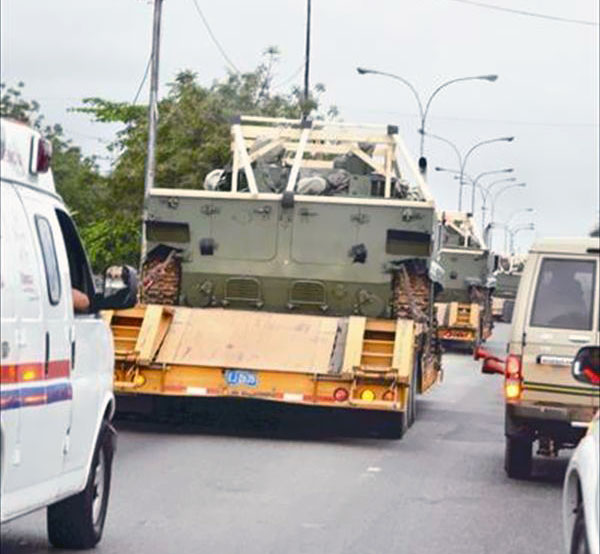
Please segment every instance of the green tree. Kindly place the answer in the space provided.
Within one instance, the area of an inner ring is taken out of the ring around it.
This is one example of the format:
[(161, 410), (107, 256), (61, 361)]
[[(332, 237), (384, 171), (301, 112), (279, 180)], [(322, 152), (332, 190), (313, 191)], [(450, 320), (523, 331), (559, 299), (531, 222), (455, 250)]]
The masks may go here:
[[(114, 216), (111, 212), (112, 200), (110, 196), (109, 179), (100, 174), (95, 158), (83, 155), (81, 149), (65, 136), (63, 128), (57, 124), (47, 124), (37, 101), (26, 99), (24, 95), (25, 84), (21, 82), (11, 88), (4, 83), (0, 84), (0, 115), (27, 123), (40, 132), (52, 142), (52, 169), (57, 189), (74, 218), (86, 247), (94, 271), (99, 272), (112, 263), (136, 263), (139, 255), (139, 230), (133, 229), (130, 221)], [(139, 225), (139, 220), (135, 220), (135, 224)]]
[[(128, 263), (137, 267), (139, 260), (141, 219), (148, 129), (147, 107), (99, 98), (87, 98), (75, 111), (88, 114), (96, 121), (121, 123), (122, 127), (109, 147), (117, 158), (108, 176), (102, 176), (93, 157), (85, 157), (79, 148), (64, 136), (63, 129), (58, 125), (46, 125), (38, 103), (23, 98), (23, 83), (14, 87), (2, 86), (0, 100), (1, 114), (27, 121), (51, 139), (54, 148), (52, 165), (58, 190), (74, 215), (95, 272), (99, 272), (112, 263)], [(273, 91), (273, 78), (280, 54), (276, 46), (264, 50), (262, 61), (254, 71), (242, 74), (233, 73), (207, 87), (200, 85), (194, 72), (184, 71), (177, 74), (159, 105), (159, 122), (157, 131), (156, 186), (172, 188), (201, 188), (205, 176), (214, 169), (225, 166), (230, 160), (230, 121), (232, 116), (242, 114), (300, 119), (302, 113), (311, 113), (314, 118), (338, 117), (334, 106), (325, 112), (320, 110), (320, 99), (325, 89), (322, 84), (317, 84), (307, 100), (298, 86), (283, 94)]]
[[(308, 101), (304, 101), (302, 92), (297, 87), (285, 94), (275, 93), (272, 89), (273, 72), (280, 54), (275, 46), (265, 49), (263, 60), (254, 71), (242, 74), (230, 73), (222, 80), (205, 87), (198, 83), (196, 75), (190, 71), (180, 72), (170, 84), (166, 95), (159, 103), (159, 120), (157, 132), (156, 167), (155, 186), (170, 188), (201, 188), (205, 176), (212, 170), (226, 165), (230, 160), (230, 123), (232, 116), (242, 114), (292, 118), (300, 118), (304, 110), (311, 112), (318, 118), (337, 117), (337, 109), (331, 108), (325, 113), (319, 112), (319, 100), (325, 89), (321, 83), (316, 85)], [(115, 102), (99, 98), (87, 98), (78, 111), (89, 114), (98, 122), (120, 122), (124, 125), (110, 148), (119, 155), (109, 180), (112, 197), (120, 199), (115, 209), (122, 213), (139, 214), (142, 202), (147, 138), (147, 107)]]

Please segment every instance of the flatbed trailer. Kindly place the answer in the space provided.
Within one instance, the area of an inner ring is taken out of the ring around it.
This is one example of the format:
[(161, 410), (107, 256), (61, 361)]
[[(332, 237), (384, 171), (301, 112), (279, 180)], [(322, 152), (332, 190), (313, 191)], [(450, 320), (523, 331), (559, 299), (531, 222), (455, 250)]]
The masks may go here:
[(436, 303), (436, 309), (438, 320), (438, 337), (445, 345), (464, 347), (471, 349), (475, 349), (482, 339), (480, 325), (480, 306), (476, 303), (450, 302), (448, 303)]
[(396, 420), (393, 437), (400, 438), (415, 419), (415, 395), (430, 388), (438, 378), (439, 372), (434, 363), (423, 363), (417, 354), (424, 331), (419, 324), (409, 319), (390, 320), (358, 316), (336, 317), (254, 312), (216, 308), (205, 309), (152, 305), (145, 305), (130, 309), (103, 313), (113, 332), (116, 358), (115, 393), (130, 400), (146, 396), (225, 398), (251, 398), (256, 400), (361, 411), (386, 413)]

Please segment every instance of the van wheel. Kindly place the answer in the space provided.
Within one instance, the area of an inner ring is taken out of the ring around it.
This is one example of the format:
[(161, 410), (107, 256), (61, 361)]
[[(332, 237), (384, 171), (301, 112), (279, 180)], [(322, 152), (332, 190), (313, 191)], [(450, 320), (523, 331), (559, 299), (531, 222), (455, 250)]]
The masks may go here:
[(587, 538), (587, 534), (584, 515), (583, 506), (580, 504), (577, 509), (576, 517), (574, 525), (570, 550), (570, 554), (590, 554), (590, 550)]
[(532, 441), (528, 439), (506, 436), (505, 459), (505, 470), (509, 478), (524, 479), (530, 477), (532, 468)]
[(110, 434), (105, 425), (100, 433), (93, 457), (90, 473), (84, 490), (80, 493), (47, 507), (47, 527), (49, 540), (53, 546), (60, 548), (79, 549), (92, 548), (100, 541), (106, 516), (110, 489), (113, 448)]

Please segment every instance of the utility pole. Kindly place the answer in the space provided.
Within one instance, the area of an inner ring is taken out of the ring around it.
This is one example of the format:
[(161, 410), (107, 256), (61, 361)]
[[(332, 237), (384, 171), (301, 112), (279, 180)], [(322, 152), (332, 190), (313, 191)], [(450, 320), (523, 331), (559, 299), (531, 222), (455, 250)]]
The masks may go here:
[(304, 88), (303, 101), (304, 99), (303, 119), (307, 119), (309, 114), (308, 107), (308, 103), (310, 91), (309, 86), (310, 55), (310, 45), (311, 23), (311, 0), (307, 0), (307, 11), (306, 34), (305, 66), (304, 79)]
[(160, 31), (162, 4), (163, 0), (154, 0), (154, 8), (152, 42), (151, 72), (148, 117), (148, 135), (147, 154), (145, 178), (144, 189), (144, 198), (148, 197), (150, 189), (154, 186), (155, 168), (155, 159), (156, 131), (158, 119), (158, 105), (157, 101), (159, 69)]
[(142, 228), (142, 250), (141, 263), (143, 263), (146, 253), (145, 224), (147, 217), (147, 202), (150, 192), (154, 185), (156, 159), (156, 135), (158, 119), (158, 104), (157, 100), (158, 94), (159, 64), (160, 36), (160, 32), (162, 5), (163, 0), (154, 0), (154, 6), (152, 40), (151, 73), (148, 115), (148, 137), (144, 189), (143, 217)]

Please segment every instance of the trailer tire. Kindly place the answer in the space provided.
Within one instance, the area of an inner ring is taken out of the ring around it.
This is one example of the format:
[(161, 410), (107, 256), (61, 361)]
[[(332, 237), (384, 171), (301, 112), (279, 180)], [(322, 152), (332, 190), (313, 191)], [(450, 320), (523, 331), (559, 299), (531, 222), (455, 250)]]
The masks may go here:
[(506, 436), (505, 457), (505, 470), (509, 478), (522, 479), (526, 479), (530, 477), (532, 468), (532, 441), (526, 438), (510, 436)]
[(113, 442), (109, 425), (104, 423), (99, 434), (85, 488), (79, 493), (49, 506), (47, 510), (47, 528), (49, 540), (54, 547), (73, 549), (88, 549), (93, 547), (100, 541), (102, 534), (107, 511), (110, 488), (113, 451)]
[(406, 417), (407, 421), (406, 428), (410, 428), (416, 420), (417, 412), (416, 398), (417, 396), (418, 383), (420, 378), (420, 358), (419, 354), (415, 352), (413, 367), (409, 391), (409, 397), (407, 403)]

